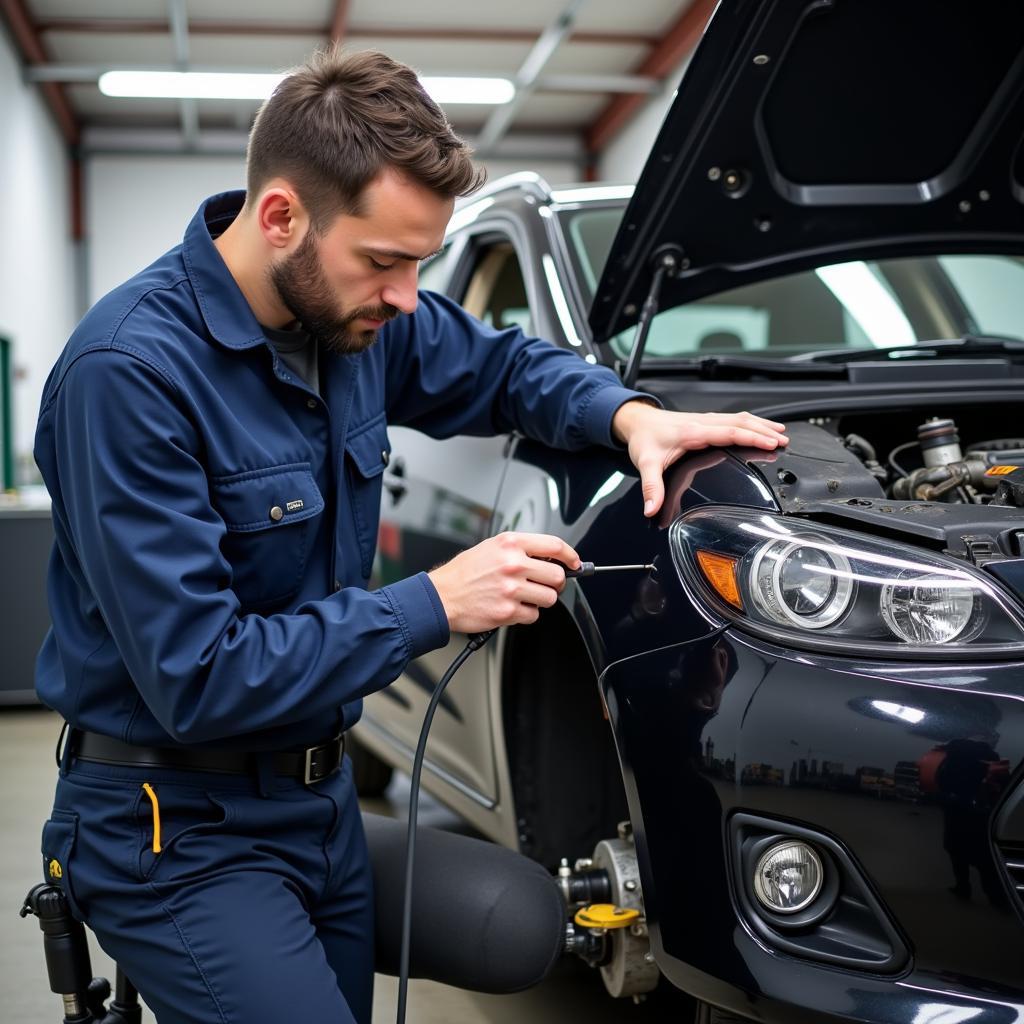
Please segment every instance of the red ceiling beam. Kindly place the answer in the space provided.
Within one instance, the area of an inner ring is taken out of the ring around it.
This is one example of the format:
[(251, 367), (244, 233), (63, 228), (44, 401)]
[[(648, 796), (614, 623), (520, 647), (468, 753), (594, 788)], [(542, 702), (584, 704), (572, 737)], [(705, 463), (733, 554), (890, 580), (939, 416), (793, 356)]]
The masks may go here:
[(347, 26), (350, 4), (350, 0), (336, 0), (335, 8), (331, 23), (329, 35), (330, 42), (334, 45), (341, 43), (346, 38), (347, 30)]
[[(23, 0), (0, 0), (0, 11), (25, 64), (48, 63), (50, 58), (28, 13)], [(53, 114), (68, 145), (75, 146), (79, 140), (80, 128), (63, 86), (59, 83), (49, 82), (39, 85), (44, 97)]]
[[(357, 27), (342, 26), (346, 39), (369, 38), (463, 42), (535, 42), (539, 32), (519, 29), (483, 29), (383, 26), (364, 25)], [(169, 21), (161, 19), (81, 19), (52, 17), (40, 19), (35, 28), (40, 32), (135, 34), (170, 33)], [(280, 36), (332, 36), (337, 12), (330, 27), (305, 24), (189, 20), (189, 32), (196, 35)], [(644, 34), (583, 31), (574, 33), (569, 37), (573, 43), (655, 46), (660, 40)]]
[[(632, 72), (632, 74), (659, 79), (667, 77), (695, 48), (716, 4), (716, 0), (693, 0), (660, 41)], [(613, 98), (595, 119), (584, 134), (586, 149), (591, 154), (599, 153), (647, 100), (645, 95), (625, 94)]]

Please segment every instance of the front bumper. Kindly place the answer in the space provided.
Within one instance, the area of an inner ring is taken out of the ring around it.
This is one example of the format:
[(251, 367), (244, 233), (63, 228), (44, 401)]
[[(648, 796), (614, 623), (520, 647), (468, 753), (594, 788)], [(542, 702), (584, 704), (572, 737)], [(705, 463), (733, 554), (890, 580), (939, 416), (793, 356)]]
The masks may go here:
[[(817, 657), (780, 650), (729, 631), (612, 664), (601, 679), (619, 750), (640, 860), (652, 943), (660, 968), (674, 984), (702, 999), (762, 1021), (978, 1022), (1024, 1021), (1024, 910), (1008, 879), (992, 829), (999, 808), (1020, 779), (1024, 752), (1024, 663), (918, 664)], [(841, 845), (903, 945), (905, 953), (884, 970), (852, 969), (781, 950), (753, 926), (738, 897), (737, 860), (730, 852), (729, 823), (740, 812), (816, 831)]]

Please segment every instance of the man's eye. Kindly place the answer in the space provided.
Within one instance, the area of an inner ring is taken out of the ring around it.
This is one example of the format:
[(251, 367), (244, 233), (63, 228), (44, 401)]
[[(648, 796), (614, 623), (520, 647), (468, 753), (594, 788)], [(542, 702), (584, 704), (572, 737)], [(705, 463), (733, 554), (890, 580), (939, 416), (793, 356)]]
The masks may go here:
[(384, 271), (388, 270), (392, 268), (394, 264), (385, 265), (380, 263), (371, 257), (369, 257), (370, 262), (373, 268), (380, 271)]

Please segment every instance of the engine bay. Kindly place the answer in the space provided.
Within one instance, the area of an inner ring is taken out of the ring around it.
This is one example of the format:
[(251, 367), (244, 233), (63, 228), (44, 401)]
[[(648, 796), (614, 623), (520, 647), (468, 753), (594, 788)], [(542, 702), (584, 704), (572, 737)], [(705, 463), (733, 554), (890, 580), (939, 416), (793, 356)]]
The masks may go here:
[(783, 511), (879, 535), (906, 540), (951, 554), (978, 565), (1024, 555), (1024, 438), (1018, 435), (1021, 417), (1013, 408), (995, 406), (991, 410), (956, 409), (956, 416), (928, 415), (915, 410), (851, 414), (787, 422), (790, 444), (784, 452), (747, 454), (744, 461), (766, 481)]
[[(892, 417), (896, 422), (885, 423), (891, 417), (844, 417), (835, 424), (840, 442), (855, 454), (882, 485), (887, 497), (951, 503), (993, 504), (1024, 507), (1024, 438), (1012, 432), (1020, 427), (1019, 416), (1005, 417), (990, 412), (961, 415), (957, 419), (941, 415), (920, 418), (912, 427), (907, 415)], [(1006, 436), (993, 436), (993, 428), (1005, 425)], [(894, 445), (892, 441), (902, 435), (905, 439)]]

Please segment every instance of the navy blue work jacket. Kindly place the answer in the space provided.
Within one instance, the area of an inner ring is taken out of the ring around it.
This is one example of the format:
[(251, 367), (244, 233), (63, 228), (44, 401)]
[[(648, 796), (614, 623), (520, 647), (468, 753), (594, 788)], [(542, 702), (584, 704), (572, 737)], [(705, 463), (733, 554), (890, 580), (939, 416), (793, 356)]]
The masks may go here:
[(55, 541), (47, 582), (52, 624), (37, 661), (37, 693), (74, 726), (145, 745), (204, 744), (259, 750), (312, 744), (355, 722), (363, 697), (397, 679), (409, 660), (448, 643), (449, 626), (436, 590), (425, 573), (368, 592), (390, 423), (412, 426), (436, 438), (518, 431), (553, 446), (575, 450), (594, 443), (615, 446), (609, 428), (615, 410), (637, 394), (622, 388), (615, 374), (517, 330), (493, 331), (438, 294), (420, 292), (418, 309), (385, 325), (376, 344), (359, 355), (321, 354), (321, 398), (287, 368), (268, 341), (212, 241), (238, 215), (245, 193), (231, 191), (206, 200), (188, 227), (182, 244), (96, 303), (77, 328), (45, 383), (34, 454), (53, 501)]

